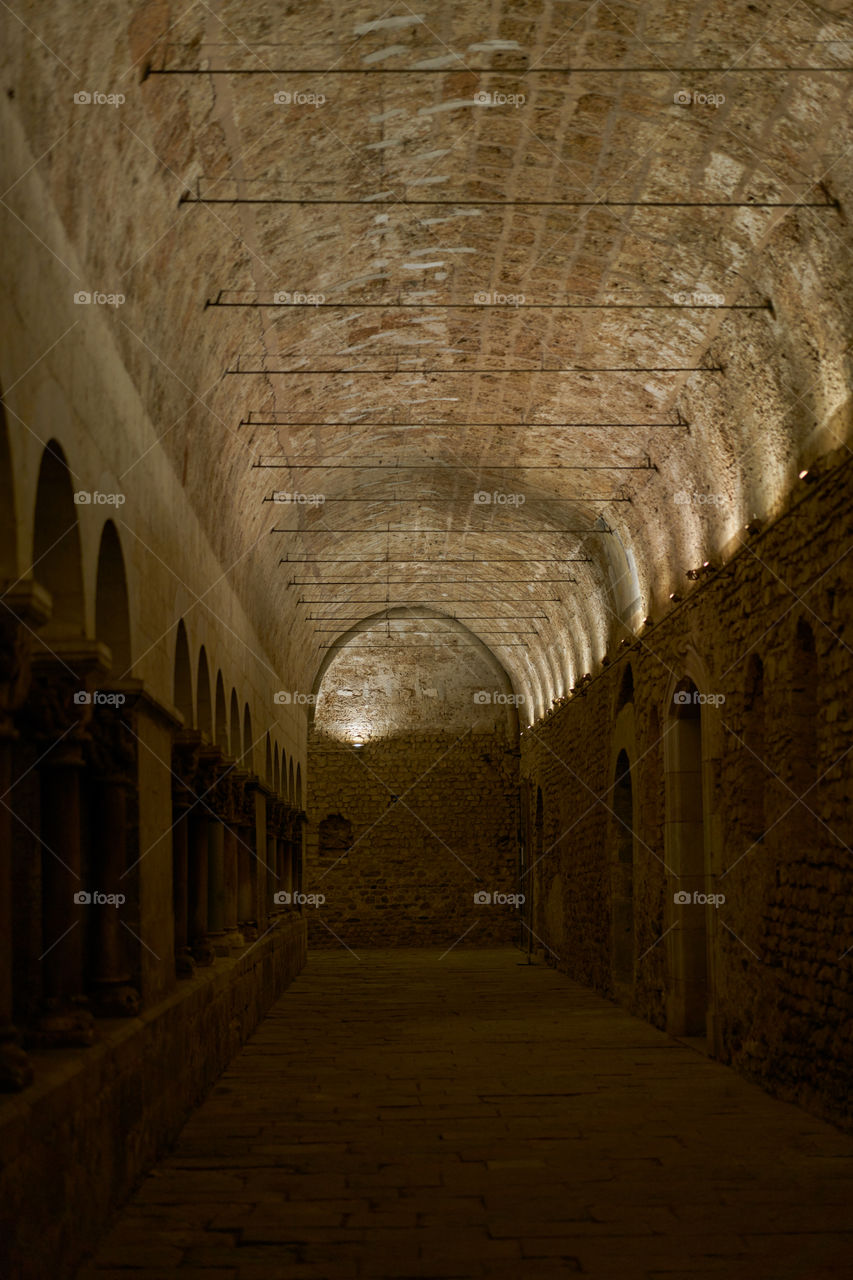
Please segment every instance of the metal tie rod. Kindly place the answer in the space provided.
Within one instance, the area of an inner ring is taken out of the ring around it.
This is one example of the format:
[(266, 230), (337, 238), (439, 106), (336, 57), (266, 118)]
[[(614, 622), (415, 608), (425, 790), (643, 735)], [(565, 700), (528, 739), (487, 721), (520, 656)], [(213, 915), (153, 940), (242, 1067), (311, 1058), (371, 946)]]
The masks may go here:
[(538, 199), (473, 199), (466, 197), (455, 199), (370, 198), (249, 196), (219, 197), (194, 196), (184, 191), (178, 205), (226, 204), (231, 205), (272, 205), (294, 207), (313, 207), (326, 206), (374, 208), (378, 207), (477, 208), (519, 208), (660, 209), (822, 209), (838, 212), (838, 202), (824, 199), (820, 201), (761, 201), (755, 200), (735, 201), (713, 200), (702, 201), (668, 200)]
[[(366, 369), (362, 367), (353, 369), (340, 368), (328, 369), (302, 368), (276, 369), (242, 368), (238, 366), (224, 370), (226, 375), (256, 375), (261, 374), (319, 376), (330, 375), (397, 375), (401, 376), (426, 375), (535, 375), (546, 374), (577, 375), (607, 373), (635, 373), (639, 374), (658, 373), (681, 373), (694, 372), (717, 373), (724, 372), (722, 366), (646, 367), (580, 367), (540, 366), (533, 368), (397, 368)], [(314, 423), (294, 423), (286, 425), (321, 425)]]
[(592, 563), (592, 557), (548, 557), (531, 556), (523, 558), (487, 558), (479, 557), (447, 558), (434, 558), (424, 557), (409, 559), (322, 558), (303, 558), (285, 557), (280, 559), (279, 564), (362, 564), (366, 565), (431, 564), (460, 564), (511, 563), (528, 564), (537, 563)]
[[(329, 463), (269, 463), (257, 462), (252, 464), (252, 469), (286, 469), (295, 471), (330, 470), (382, 471), (388, 473), (398, 471), (417, 471), (440, 472), (463, 471), (471, 474), (471, 466), (437, 464), (433, 466), (422, 464), (395, 463), (389, 464)], [(535, 470), (556, 471), (615, 471), (624, 470), (633, 471), (658, 470), (648, 457), (643, 464), (582, 465), (578, 464), (489, 464), (485, 469), (489, 471), (524, 471)]]
[[(503, 578), (497, 579), (422, 578), (386, 579), (384, 582), (366, 578), (338, 580), (291, 580), (286, 586), (291, 587), (299, 586), (318, 589), (331, 586), (371, 586), (372, 588), (393, 586), (456, 585), (484, 587), (525, 584), (566, 584), (577, 585), (577, 580), (563, 577), (553, 578)], [(538, 597), (529, 597), (530, 601), (538, 600)], [(372, 603), (385, 603), (384, 599)], [(517, 598), (523, 600), (528, 598), (522, 596)]]
[[(481, 76), (525, 77), (532, 75), (591, 75), (640, 74), (671, 75), (698, 74), (745, 74), (840, 73), (853, 71), (851, 66), (807, 66), (803, 65), (755, 66), (738, 65), (720, 66), (610, 66), (596, 67), (574, 65), (494, 68), (472, 67), (459, 55), (455, 55), (461, 65), (440, 68), (430, 67), (391, 67), (271, 68), (266, 66), (247, 68), (188, 68), (146, 67), (143, 80), (150, 76), (185, 75), (206, 75), (343, 76), (382, 76), (411, 75), (418, 76), (471, 74)], [(277, 47), (277, 42), (269, 45), (259, 42), (257, 47), (266, 48)], [(187, 47), (173, 44), (166, 47)]]
[(421, 303), (359, 301), (277, 303), (273, 301), (221, 301), (222, 290), (216, 299), (206, 299), (205, 308), (241, 308), (293, 310), (324, 309), (352, 310), (359, 311), (370, 309), (393, 310), (444, 311), (455, 310), (506, 313), (514, 313), (524, 310), (660, 310), (773, 311), (770, 300), (759, 303), (700, 303), (525, 303), (514, 306), (480, 304), (475, 302)]

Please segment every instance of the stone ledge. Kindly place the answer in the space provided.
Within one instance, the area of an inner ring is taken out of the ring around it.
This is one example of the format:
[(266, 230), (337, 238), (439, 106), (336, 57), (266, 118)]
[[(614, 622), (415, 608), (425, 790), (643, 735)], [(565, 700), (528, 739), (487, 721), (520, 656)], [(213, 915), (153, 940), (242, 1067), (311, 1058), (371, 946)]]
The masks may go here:
[(189, 1114), (204, 1096), (272, 1004), (304, 966), (307, 952), (305, 920), (278, 921), (266, 936), (235, 957), (219, 959), (213, 967), (181, 981), (167, 997), (134, 1019), (97, 1020), (100, 1040), (89, 1049), (32, 1052), (35, 1081), (25, 1093), (0, 1102), (0, 1199), (4, 1206), (0, 1236), (0, 1272), (26, 1280), (70, 1277), (81, 1257), (103, 1233), (111, 1217), (147, 1170), (174, 1140)]

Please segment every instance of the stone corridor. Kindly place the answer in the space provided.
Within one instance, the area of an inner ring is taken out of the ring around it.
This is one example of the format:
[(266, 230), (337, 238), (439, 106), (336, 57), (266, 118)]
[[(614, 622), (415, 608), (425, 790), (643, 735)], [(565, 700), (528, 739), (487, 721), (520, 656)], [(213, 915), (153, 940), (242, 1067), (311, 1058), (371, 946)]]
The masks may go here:
[(729, 1070), (513, 949), (474, 951), (459, 949), (316, 952), (187, 1124), (173, 1150), (146, 1178), (78, 1279), (299, 1280), (492, 1277), (496, 1280), (542, 1280), (578, 1274), (609, 1280), (686, 1280), (705, 1275), (738, 1280), (836, 1280), (850, 1275), (853, 1247), (853, 1142), (816, 1118), (770, 1097)]

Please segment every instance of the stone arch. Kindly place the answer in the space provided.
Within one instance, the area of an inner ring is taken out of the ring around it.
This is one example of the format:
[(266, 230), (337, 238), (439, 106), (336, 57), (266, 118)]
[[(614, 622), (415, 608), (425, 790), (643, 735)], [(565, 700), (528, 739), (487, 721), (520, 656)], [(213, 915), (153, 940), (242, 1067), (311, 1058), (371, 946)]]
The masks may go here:
[(111, 677), (120, 680), (130, 675), (132, 667), (129, 600), (124, 561), (119, 536), (112, 520), (107, 520), (103, 527), (98, 555), (95, 616), (96, 622), (96, 638), (108, 646), (111, 652)]
[(175, 707), (182, 716), (186, 730), (194, 726), (193, 701), (193, 685), (189, 645), (185, 623), (182, 618), (177, 625), (174, 664), (173, 687), (173, 699)]
[(196, 698), (197, 714), (197, 726), (199, 730), (205, 733), (212, 739), (213, 729), (210, 671), (205, 646), (201, 645), (199, 653), (197, 675), (197, 694)]
[(33, 574), (50, 593), (53, 601), (52, 615), (44, 631), (50, 635), (83, 635), (85, 631), (85, 609), (81, 546), (75, 498), (65, 454), (56, 440), (51, 440), (44, 450), (39, 471), (34, 518), (33, 549)]
[(229, 747), (227, 713), (224, 683), (221, 668), (217, 673), (215, 692), (214, 725), (214, 740), (218, 748), (225, 754), (229, 754)]

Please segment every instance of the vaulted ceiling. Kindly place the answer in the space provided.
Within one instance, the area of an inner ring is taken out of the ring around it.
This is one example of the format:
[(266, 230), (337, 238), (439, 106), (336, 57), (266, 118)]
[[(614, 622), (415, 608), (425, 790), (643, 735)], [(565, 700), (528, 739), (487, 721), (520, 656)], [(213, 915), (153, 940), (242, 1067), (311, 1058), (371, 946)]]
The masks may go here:
[[(669, 594), (690, 590), (685, 571), (726, 554), (749, 521), (773, 516), (808, 461), (839, 442), (849, 385), (851, 110), (853, 20), (844, 4), (700, 2), (440, 4), (156, 3), (133, 7), (100, 3), (39, 13), (39, 34), (93, 88), (126, 94), (121, 109), (92, 116), (51, 160), (53, 197), (94, 278), (121, 278), (128, 300), (117, 333), (125, 362), (223, 562), (269, 647), (308, 689), (330, 643), (386, 606), (421, 612), (455, 613), (494, 653), (539, 713), (620, 639), (671, 608)], [(41, 67), (25, 94), (34, 154), (49, 144), (78, 84), (28, 40), (25, 57)], [(412, 625), (386, 644), (425, 643)]]

